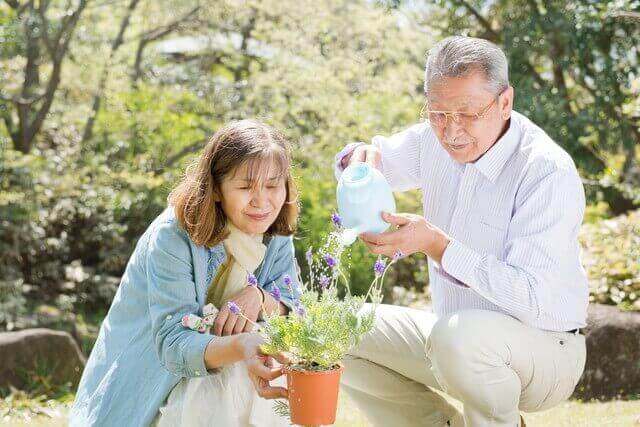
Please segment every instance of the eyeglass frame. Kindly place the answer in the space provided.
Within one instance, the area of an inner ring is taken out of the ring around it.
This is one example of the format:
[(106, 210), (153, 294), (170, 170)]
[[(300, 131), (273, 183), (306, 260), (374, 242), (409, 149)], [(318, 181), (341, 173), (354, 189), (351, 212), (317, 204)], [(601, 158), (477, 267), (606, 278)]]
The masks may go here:
[(423, 120), (427, 120), (431, 122), (428, 118), (428, 114), (435, 113), (445, 114), (445, 118), (444, 125), (448, 124), (449, 116), (454, 123), (460, 124), (460, 121), (455, 119), (455, 115), (459, 115), (464, 114), (464, 115), (473, 116), (472, 121), (475, 122), (486, 117), (487, 114), (495, 103), (499, 100), (500, 96), (505, 92), (503, 91), (494, 98), (487, 106), (482, 108), (479, 112), (475, 113), (459, 111), (427, 110), (429, 100), (426, 100), (420, 112), (420, 118)]

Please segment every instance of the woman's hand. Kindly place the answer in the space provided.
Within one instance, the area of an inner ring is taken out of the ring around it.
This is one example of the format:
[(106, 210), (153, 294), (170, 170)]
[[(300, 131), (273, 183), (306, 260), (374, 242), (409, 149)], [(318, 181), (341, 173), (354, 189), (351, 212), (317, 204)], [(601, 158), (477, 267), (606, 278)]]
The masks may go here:
[[(260, 349), (260, 345), (264, 343), (264, 337), (256, 333), (252, 333), (244, 335), (245, 338), (242, 345), (249, 376), (258, 395), (263, 398), (268, 399), (288, 398), (288, 392), (286, 388), (271, 386), (269, 382), (283, 375), (283, 371), (281, 367), (274, 368), (274, 361), (274, 357), (270, 356), (263, 354)], [(287, 363), (288, 360), (285, 355), (279, 354), (275, 358), (280, 363)]]
[[(247, 286), (230, 299), (239, 306), (244, 317), (235, 314), (230, 311), (228, 305), (224, 304), (217, 316), (213, 326), (213, 334), (220, 336), (227, 336), (244, 332), (251, 332), (257, 319), (262, 307), (262, 291), (256, 287)], [(248, 318), (252, 322), (247, 321)]]

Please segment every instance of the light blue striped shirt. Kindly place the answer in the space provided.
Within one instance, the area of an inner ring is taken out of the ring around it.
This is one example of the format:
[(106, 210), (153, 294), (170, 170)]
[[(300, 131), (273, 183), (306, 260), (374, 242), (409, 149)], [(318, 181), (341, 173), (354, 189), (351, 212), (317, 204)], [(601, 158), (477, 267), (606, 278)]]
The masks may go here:
[[(476, 162), (463, 164), (454, 161), (442, 147), (428, 123), (422, 123), (389, 137), (375, 136), (372, 141), (382, 152), (383, 172), (394, 191), (422, 189), (424, 217), (452, 237), (440, 265), (429, 259), (430, 283), (434, 313), (441, 316), (465, 309), (482, 309), (503, 312), (537, 328), (556, 331), (565, 331), (585, 326), (588, 300), (588, 286), (586, 274), (581, 264), (578, 234), (585, 208), (585, 198), (582, 183), (571, 157), (542, 130), (521, 114), (513, 111), (508, 131)], [(356, 146), (351, 144), (336, 156), (336, 173), (340, 173), (339, 160)]]

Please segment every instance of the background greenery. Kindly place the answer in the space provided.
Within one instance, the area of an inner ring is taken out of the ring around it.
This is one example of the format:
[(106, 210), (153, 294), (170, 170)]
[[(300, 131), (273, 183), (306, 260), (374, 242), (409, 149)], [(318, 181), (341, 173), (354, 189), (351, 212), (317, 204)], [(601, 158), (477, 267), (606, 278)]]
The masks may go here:
[[(416, 122), (422, 101), (422, 76), (426, 51), (445, 35), (464, 34), (487, 38), (501, 45), (509, 56), (511, 80), (516, 92), (515, 108), (535, 121), (572, 155), (584, 179), (589, 205), (582, 237), (594, 300), (640, 311), (640, 216), (636, 210), (640, 204), (640, 81), (638, 61), (640, 41), (640, 1), (625, 0), (605, 1), (512, 0), (476, 1), (265, 0), (261, 1), (77, 0), (5, 0), (0, 3), (0, 311), (0, 329), (13, 330), (40, 325), (68, 329), (89, 352), (96, 329), (110, 303), (134, 244), (151, 220), (165, 207), (167, 194), (211, 134), (229, 120), (255, 116), (283, 130), (295, 145), (296, 176), (301, 190), (302, 216), (296, 247), (302, 266), (305, 249), (317, 245), (330, 227), (329, 216), (334, 207), (333, 156), (344, 144), (398, 131)], [(426, 258), (416, 256), (400, 261), (386, 281), (412, 292), (387, 289), (387, 299), (428, 297)], [(366, 289), (371, 280), (372, 257), (358, 244), (351, 253), (351, 278), (354, 289)], [(419, 213), (421, 204), (419, 193), (397, 195), (400, 210)]]

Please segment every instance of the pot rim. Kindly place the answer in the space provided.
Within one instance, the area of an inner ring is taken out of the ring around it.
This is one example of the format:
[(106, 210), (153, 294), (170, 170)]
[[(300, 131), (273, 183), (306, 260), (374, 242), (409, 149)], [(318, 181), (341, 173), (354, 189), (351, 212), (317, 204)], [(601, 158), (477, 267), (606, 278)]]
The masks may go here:
[(284, 368), (287, 373), (303, 375), (329, 375), (343, 372), (345, 366), (341, 363), (338, 363), (336, 368), (330, 369), (331, 370), (314, 371), (299, 369), (291, 369), (291, 365), (285, 365)]

